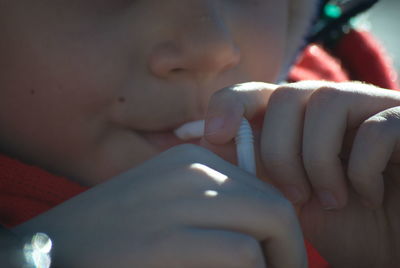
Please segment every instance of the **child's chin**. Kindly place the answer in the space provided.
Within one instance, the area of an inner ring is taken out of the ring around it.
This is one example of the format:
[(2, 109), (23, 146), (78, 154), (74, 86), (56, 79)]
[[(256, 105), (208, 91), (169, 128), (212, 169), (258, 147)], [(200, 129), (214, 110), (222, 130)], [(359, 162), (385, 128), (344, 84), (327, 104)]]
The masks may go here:
[(200, 144), (200, 139), (196, 139), (188, 141), (185, 141), (180, 139), (175, 135), (173, 131), (164, 131), (160, 132), (142, 132), (141, 134), (144, 139), (152, 145), (156, 147), (160, 152), (163, 151), (170, 149), (172, 147), (183, 144), (189, 144), (187, 143), (198, 145)]

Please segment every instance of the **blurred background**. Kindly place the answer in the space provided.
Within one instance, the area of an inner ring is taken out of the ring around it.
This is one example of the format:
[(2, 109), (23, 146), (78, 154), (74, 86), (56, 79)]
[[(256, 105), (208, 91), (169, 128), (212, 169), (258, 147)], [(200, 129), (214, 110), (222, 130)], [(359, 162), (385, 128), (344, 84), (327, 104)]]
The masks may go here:
[(395, 67), (400, 75), (400, 0), (379, 0), (381, 1), (369, 10), (366, 14), (362, 15), (365, 19), (367, 28), (368, 26), (384, 47), (393, 60)]

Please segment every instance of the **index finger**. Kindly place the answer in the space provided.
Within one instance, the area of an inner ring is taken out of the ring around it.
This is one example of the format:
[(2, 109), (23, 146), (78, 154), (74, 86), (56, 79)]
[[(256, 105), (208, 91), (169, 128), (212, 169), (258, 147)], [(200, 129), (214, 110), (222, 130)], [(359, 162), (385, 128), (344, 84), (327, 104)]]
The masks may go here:
[(225, 88), (215, 93), (210, 100), (206, 117), (205, 126), (205, 139), (212, 144), (225, 144), (234, 138), (240, 126), (241, 121), (243, 117), (250, 119), (264, 111), (265, 108), (273, 91), (279, 86), (277, 85), (260, 82), (251, 82), (249, 83), (244, 83)]

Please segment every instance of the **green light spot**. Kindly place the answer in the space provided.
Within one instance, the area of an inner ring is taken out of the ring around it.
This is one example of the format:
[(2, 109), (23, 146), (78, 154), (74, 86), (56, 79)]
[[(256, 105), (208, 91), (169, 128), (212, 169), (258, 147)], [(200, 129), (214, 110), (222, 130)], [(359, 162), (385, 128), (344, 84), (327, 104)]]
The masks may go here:
[(327, 17), (335, 19), (341, 17), (342, 13), (342, 11), (340, 7), (336, 5), (332, 4), (327, 4), (324, 9), (324, 12)]

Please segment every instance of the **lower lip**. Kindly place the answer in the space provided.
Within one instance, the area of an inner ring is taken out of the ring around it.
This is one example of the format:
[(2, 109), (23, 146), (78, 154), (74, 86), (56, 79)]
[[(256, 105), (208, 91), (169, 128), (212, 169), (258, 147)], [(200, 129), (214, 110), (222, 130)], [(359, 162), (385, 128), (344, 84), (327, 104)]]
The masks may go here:
[(142, 137), (161, 151), (164, 151), (172, 147), (183, 144), (189, 144), (187, 143), (198, 145), (200, 144), (200, 139), (196, 139), (189, 141), (184, 141), (180, 139), (171, 131), (165, 131), (161, 132), (145, 132), (141, 133)]

